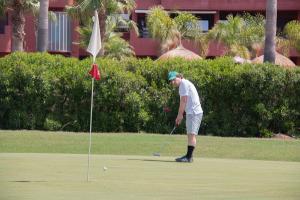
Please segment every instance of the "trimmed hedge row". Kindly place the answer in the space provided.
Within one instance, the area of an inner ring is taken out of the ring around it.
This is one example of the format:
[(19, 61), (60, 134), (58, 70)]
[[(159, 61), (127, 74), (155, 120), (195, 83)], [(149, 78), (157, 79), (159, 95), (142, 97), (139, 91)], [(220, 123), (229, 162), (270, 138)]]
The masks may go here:
[[(175, 70), (183, 73), (185, 77), (195, 84), (199, 92), (204, 112), (204, 116), (201, 127), (201, 133), (224, 136), (269, 136), (273, 132), (280, 132), (299, 135), (300, 119), (300, 69), (288, 70), (268, 64), (262, 65), (235, 65), (230, 58), (220, 58), (213, 60), (204, 60), (187, 62), (180, 59), (176, 59), (168, 61), (153, 61), (149, 59), (136, 59), (132, 58), (121, 62), (107, 59), (97, 59), (101, 72), (102, 81), (95, 81), (94, 90), (94, 98), (93, 131), (118, 132), (145, 132), (168, 133), (173, 125), (175, 120), (179, 103), (178, 91), (170, 86), (166, 79), (168, 71)], [(88, 73), (90, 69), (90, 59), (80, 61), (73, 58), (66, 58), (61, 56), (37, 53), (15, 53), (0, 59), (0, 129), (31, 129), (77, 131), (89, 131), (89, 124), (91, 85), (91, 79)], [(180, 128), (179, 133), (184, 133), (184, 124)], [(171, 112), (164, 112), (165, 107), (171, 108)]]

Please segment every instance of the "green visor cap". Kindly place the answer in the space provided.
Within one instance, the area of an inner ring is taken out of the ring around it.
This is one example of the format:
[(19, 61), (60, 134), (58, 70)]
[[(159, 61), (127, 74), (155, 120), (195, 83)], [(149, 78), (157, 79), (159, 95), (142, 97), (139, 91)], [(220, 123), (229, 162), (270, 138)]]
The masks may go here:
[(175, 76), (179, 73), (175, 71), (172, 71), (168, 73), (168, 80), (171, 81), (177, 77)]

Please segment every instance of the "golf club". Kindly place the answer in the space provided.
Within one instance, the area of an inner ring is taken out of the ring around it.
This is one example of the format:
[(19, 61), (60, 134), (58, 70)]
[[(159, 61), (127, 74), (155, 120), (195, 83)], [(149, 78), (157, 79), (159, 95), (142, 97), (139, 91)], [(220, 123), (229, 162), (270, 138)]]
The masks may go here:
[[(160, 153), (166, 145), (166, 140), (161, 146), (158, 152), (153, 153), (153, 156), (160, 156)], [(172, 130), (169, 135), (172, 135), (177, 127), (176, 124)]]

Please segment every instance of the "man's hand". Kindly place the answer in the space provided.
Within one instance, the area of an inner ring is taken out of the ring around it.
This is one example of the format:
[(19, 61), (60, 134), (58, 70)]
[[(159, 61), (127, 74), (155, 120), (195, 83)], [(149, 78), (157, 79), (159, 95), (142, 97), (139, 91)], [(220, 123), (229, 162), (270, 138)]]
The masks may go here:
[(180, 105), (178, 110), (178, 114), (176, 119), (175, 122), (178, 127), (181, 122), (183, 118), (183, 114), (187, 103), (187, 98), (189, 97), (185, 96), (182, 96), (180, 99)]
[(176, 125), (179, 126), (183, 118), (183, 114), (178, 114), (176, 119), (175, 122)]

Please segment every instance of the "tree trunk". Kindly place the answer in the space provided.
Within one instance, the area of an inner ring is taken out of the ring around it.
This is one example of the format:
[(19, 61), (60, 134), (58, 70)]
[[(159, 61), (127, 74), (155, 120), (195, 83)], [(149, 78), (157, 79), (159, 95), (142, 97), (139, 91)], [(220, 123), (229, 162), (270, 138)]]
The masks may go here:
[(103, 56), (105, 52), (104, 51), (104, 40), (105, 36), (106, 24), (105, 24), (107, 17), (105, 8), (101, 8), (99, 11), (99, 23), (101, 38), (101, 42), (102, 46), (99, 54), (101, 56)]
[(22, 0), (14, 0), (12, 6), (13, 9), (12, 14), (12, 47), (11, 47), (13, 52), (18, 51), (24, 51), (24, 47), (23, 46), (25, 34), (24, 30), (25, 24), (24, 10), (22, 8)]
[(38, 26), (37, 45), (37, 50), (41, 52), (44, 52), (48, 50), (48, 16), (49, 0), (40, 0), (39, 16), (38, 21)]
[(265, 39), (264, 58), (264, 62), (268, 62), (275, 63), (275, 50), (276, 46), (275, 41), (276, 36), (277, 16), (277, 0), (267, 0), (266, 11), (266, 20), (265, 35)]

